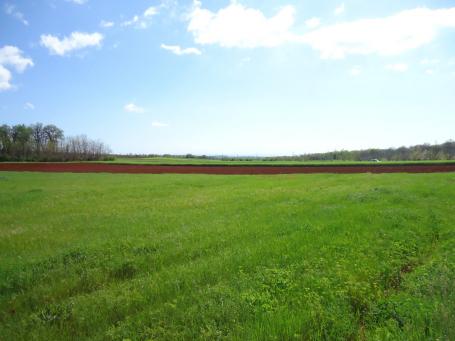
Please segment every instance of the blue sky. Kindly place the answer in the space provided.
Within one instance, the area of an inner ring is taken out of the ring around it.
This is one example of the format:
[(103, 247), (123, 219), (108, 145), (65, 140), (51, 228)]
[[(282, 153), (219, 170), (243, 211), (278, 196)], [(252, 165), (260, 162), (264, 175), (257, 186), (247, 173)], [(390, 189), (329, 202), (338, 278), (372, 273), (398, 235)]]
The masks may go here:
[(0, 1), (0, 122), (9, 124), (43, 122), (57, 124), (68, 135), (84, 134), (105, 141), (116, 153), (177, 153), (251, 155), (297, 154), (332, 150), (383, 147), (442, 142), (455, 137), (455, 1), (434, 0), (334, 1), (260, 1), (256, 0), (220, 1), (177, 1), (47, 0), (46, 1)]

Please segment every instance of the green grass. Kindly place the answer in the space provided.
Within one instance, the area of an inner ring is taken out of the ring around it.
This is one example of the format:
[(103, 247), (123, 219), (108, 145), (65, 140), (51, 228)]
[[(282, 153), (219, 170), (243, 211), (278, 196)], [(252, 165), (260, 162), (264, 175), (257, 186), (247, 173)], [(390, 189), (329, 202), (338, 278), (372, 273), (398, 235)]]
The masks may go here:
[(228, 160), (220, 160), (196, 158), (159, 157), (141, 158), (117, 158), (111, 161), (106, 161), (106, 163), (123, 164), (157, 165), (229, 165), (240, 166), (244, 165), (273, 166), (325, 166), (329, 165), (332, 166), (341, 165), (345, 166), (350, 165), (399, 165), (422, 164), (454, 164), (455, 160), (442, 160), (420, 161), (385, 161), (381, 162), (361, 161), (278, 161), (250, 160), (246, 161), (236, 160), (232, 161)]
[(191, 340), (196, 339), (265, 340), (455, 340), (455, 174), (396, 174), (237, 176), (70, 174), (0, 172), (0, 340)]

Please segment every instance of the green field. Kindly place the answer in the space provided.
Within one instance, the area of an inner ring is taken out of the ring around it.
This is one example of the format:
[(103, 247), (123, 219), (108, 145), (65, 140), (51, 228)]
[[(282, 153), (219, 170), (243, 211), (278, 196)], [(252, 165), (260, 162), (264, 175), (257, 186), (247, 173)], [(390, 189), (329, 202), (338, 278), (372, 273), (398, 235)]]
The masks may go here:
[(0, 340), (197, 340), (455, 340), (455, 173), (437, 174), (393, 174), (241, 176), (69, 174), (0, 172)]
[(239, 166), (243, 165), (248, 166), (307, 166), (316, 166), (359, 165), (386, 165), (437, 164), (454, 164), (455, 160), (441, 160), (419, 161), (385, 161), (381, 162), (361, 161), (282, 161), (256, 160), (222, 160), (198, 158), (161, 157), (138, 158), (116, 158), (111, 161), (106, 161), (106, 163), (125, 164), (158, 165), (230, 165)]

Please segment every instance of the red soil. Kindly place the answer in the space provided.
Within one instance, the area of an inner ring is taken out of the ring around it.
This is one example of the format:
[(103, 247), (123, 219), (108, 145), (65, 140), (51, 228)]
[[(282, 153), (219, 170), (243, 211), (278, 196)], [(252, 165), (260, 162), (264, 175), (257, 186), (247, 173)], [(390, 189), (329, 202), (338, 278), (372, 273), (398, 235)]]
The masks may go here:
[(187, 165), (174, 165), (170, 166), (148, 165), (105, 164), (89, 163), (0, 163), (0, 171), (54, 172), (94, 173), (120, 173), (143, 174), (161, 174), (165, 173), (184, 174), (223, 174), (230, 175), (278, 174), (319, 173), (343, 173), (347, 174), (354, 173), (423, 173), (446, 172), (455, 172), (455, 164), (425, 165), (368, 165), (324, 166), (209, 166)]

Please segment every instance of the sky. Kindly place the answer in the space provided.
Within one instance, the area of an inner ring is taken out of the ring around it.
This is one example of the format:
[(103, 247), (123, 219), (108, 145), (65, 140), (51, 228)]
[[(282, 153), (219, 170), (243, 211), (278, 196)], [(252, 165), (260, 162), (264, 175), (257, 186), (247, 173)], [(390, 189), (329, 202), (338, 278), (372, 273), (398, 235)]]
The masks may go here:
[(308, 0), (216, 0), (148, 0), (115, 1), (109, 0), (68, 0), (6, 1), (0, 0), (0, 124), (55, 124), (69, 135), (85, 134), (108, 144), (115, 153), (132, 153), (234, 155), (288, 155), (335, 150), (408, 146), (423, 143), (440, 143), (455, 138), (455, 0), (312, 1)]

